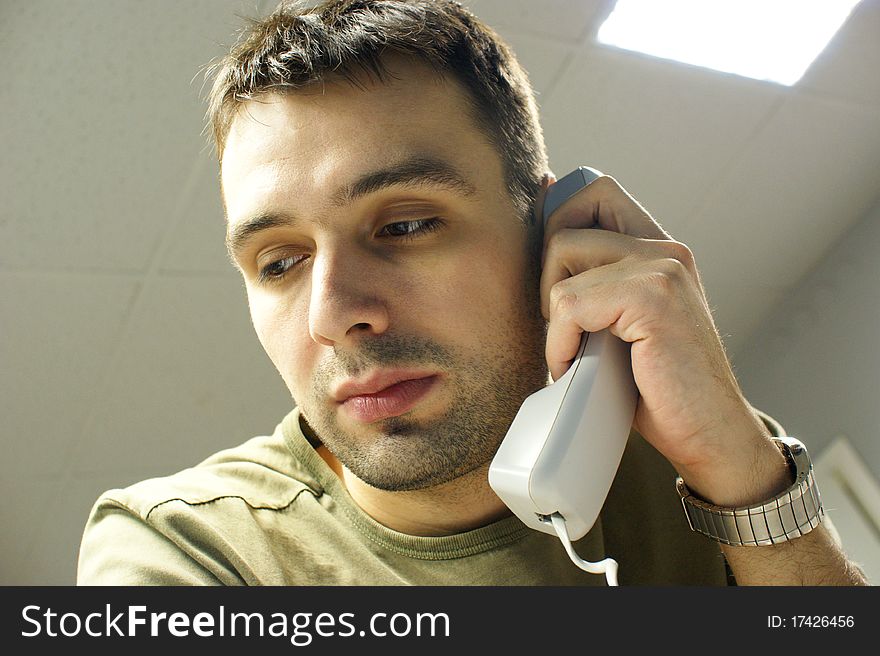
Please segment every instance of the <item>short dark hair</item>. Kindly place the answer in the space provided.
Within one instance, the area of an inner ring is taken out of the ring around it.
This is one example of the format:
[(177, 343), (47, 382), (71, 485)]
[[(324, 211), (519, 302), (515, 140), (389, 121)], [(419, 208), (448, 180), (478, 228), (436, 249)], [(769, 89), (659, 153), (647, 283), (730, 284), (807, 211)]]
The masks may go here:
[(548, 163), (534, 95), (527, 76), (502, 38), (458, 3), (450, 0), (326, 0), (320, 4), (283, 0), (271, 15), (261, 20), (250, 19), (230, 52), (210, 66), (209, 75), (213, 77), (207, 116), (218, 158), (222, 162), (223, 150), (232, 122), (242, 103), (266, 93), (292, 91), (336, 74), (357, 85), (360, 75), (376, 76), (380, 81), (387, 78), (382, 55), (395, 53), (416, 58), (430, 65), (437, 73), (457, 80), (466, 90), (476, 124), (497, 151), (503, 163), (507, 187), (515, 208), (527, 225), (531, 225), (531, 209)]

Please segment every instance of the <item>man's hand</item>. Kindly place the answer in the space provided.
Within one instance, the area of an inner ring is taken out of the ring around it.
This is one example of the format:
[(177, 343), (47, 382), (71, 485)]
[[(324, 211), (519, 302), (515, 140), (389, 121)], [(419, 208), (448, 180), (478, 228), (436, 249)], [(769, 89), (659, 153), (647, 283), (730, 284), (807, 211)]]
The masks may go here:
[(546, 355), (552, 377), (557, 380), (568, 368), (577, 351), (581, 333), (606, 329), (631, 345), (633, 374), (640, 393), (633, 427), (673, 464), (695, 495), (722, 506), (739, 506), (766, 500), (791, 484), (785, 460), (739, 388), (716, 330), (691, 250), (675, 240), (612, 178), (604, 175), (574, 195), (555, 211), (545, 227), (541, 288), (542, 312), (549, 321)]
[[(760, 503), (785, 490), (792, 482), (785, 460), (738, 387), (714, 324), (690, 249), (672, 239), (648, 213), (611, 178), (604, 175), (571, 197), (552, 214), (546, 227), (541, 292), (543, 314), (549, 321), (546, 356), (554, 380), (563, 374), (578, 350), (581, 332), (606, 329), (630, 344), (633, 373), (640, 394), (633, 427), (670, 461), (694, 493), (713, 504), (730, 507)], [(827, 517), (824, 523), (802, 538), (769, 547), (721, 547), (739, 584), (824, 585), (867, 585), (864, 575), (845, 556)], [(543, 203), (543, 191), (536, 205), (540, 216)]]

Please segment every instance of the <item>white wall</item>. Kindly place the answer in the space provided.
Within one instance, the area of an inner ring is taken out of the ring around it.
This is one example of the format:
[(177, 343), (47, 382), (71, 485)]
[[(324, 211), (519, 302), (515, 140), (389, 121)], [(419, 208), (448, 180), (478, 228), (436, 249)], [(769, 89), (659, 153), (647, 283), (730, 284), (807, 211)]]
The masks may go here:
[(876, 477), (880, 474), (880, 293), (880, 207), (879, 203), (832, 248), (822, 262), (789, 293), (739, 352), (731, 354), (741, 386), (751, 403), (778, 418), (790, 434), (804, 441), (811, 453), (818, 454), (836, 435), (845, 434)]

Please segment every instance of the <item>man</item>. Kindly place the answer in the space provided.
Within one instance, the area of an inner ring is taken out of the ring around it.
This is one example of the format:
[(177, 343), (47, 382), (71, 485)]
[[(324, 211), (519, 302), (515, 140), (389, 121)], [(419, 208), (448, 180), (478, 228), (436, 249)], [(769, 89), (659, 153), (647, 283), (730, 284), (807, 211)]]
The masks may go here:
[(539, 216), (544, 193), (551, 182), (534, 100), (525, 74), (498, 37), (453, 2), (409, 0), (398, 2), (332, 1), (312, 10), (285, 4), (247, 33), (217, 69), (209, 113), (219, 154), (230, 254), (244, 277), (256, 333), (298, 405), (271, 436), (256, 438), (180, 474), (109, 492), (97, 502), (84, 535), (79, 572), (80, 583), (305, 584), (604, 584), (601, 578), (576, 569), (554, 537), (525, 528), (489, 488), (488, 465), (523, 399), (563, 374), (578, 348), (581, 333), (607, 329), (631, 345), (633, 372), (640, 396), (628, 449), (599, 521), (575, 547), (583, 558), (617, 557), (621, 584), (725, 584), (726, 561), (739, 584), (856, 584), (865, 582), (834, 541), (828, 521), (772, 546), (722, 546), (690, 530), (673, 483), (676, 471), (694, 497), (720, 508), (759, 506), (792, 486), (793, 477), (783, 449), (770, 438), (782, 428), (750, 407), (734, 378), (713, 324), (690, 250), (670, 237), (613, 179), (604, 176), (561, 205), (543, 229)]

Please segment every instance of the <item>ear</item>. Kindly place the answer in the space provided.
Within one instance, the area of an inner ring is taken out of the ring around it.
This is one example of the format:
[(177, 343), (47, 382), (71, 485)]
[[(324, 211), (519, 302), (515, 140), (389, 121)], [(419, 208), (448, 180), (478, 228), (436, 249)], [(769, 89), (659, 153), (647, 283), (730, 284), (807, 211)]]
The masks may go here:
[(533, 209), (535, 224), (543, 227), (543, 205), (547, 190), (549, 186), (556, 182), (557, 178), (551, 171), (546, 171), (541, 182), (541, 186), (536, 198), (535, 204)]

